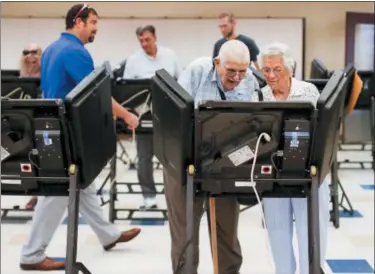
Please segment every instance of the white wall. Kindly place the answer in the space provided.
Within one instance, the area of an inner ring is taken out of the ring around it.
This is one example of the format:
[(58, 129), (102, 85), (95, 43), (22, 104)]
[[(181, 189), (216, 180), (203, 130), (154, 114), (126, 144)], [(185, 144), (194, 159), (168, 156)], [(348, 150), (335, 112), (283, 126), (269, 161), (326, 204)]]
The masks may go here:
[[(100, 65), (107, 60), (114, 66), (126, 58), (140, 47), (135, 35), (135, 30), (139, 25), (151, 24), (155, 25), (159, 44), (172, 48), (176, 51), (183, 66), (185, 66), (197, 57), (212, 55), (213, 45), (220, 37), (216, 19), (100, 19), (99, 28), (95, 42), (87, 46), (93, 57), (96, 65)], [(50, 43), (54, 41), (64, 29), (64, 19), (19, 19), (1, 18), (1, 69), (17, 69), (22, 50), (30, 42), (38, 43), (44, 48)], [(238, 19), (238, 32), (253, 37), (260, 48), (266, 44), (275, 41), (287, 43), (290, 47), (297, 65), (296, 77), (301, 78), (302, 74), (303, 46), (303, 19)]]

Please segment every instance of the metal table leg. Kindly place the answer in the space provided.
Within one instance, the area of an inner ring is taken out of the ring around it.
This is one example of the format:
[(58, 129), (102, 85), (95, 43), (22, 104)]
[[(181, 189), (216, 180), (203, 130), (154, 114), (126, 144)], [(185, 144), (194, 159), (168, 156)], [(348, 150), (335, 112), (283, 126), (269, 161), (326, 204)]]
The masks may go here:
[(80, 195), (79, 194), (80, 191), (77, 184), (78, 169), (75, 165), (71, 165), (69, 168), (70, 179), (69, 190), (68, 214), (67, 237), (66, 262), (66, 267), (65, 274), (78, 274), (78, 270), (85, 274), (92, 274), (82, 263), (77, 262), (77, 250), (78, 228), (79, 206)]
[[(194, 189), (193, 176), (188, 173), (190, 172), (187, 172), (187, 176), (186, 197), (186, 221), (187, 225), (186, 236), (186, 241), (188, 241), (193, 238), (194, 230), (194, 200), (195, 196)], [(190, 274), (194, 273), (193, 270), (194, 247), (193, 241), (187, 246), (186, 255), (186, 263), (184, 269), (184, 274)]]
[(309, 269), (309, 274), (325, 274), (321, 268), (320, 255), (320, 237), (319, 214), (319, 193), (318, 170), (316, 176), (313, 176), (310, 190), (308, 196), (308, 235), (309, 257), (310, 264)]
[[(375, 97), (373, 96), (371, 96), (371, 104), (370, 113), (371, 117), (370, 118), (371, 124), (372, 150), (372, 167), (374, 175), (374, 184), (375, 182)], [(375, 92), (374, 90), (373, 92)]]

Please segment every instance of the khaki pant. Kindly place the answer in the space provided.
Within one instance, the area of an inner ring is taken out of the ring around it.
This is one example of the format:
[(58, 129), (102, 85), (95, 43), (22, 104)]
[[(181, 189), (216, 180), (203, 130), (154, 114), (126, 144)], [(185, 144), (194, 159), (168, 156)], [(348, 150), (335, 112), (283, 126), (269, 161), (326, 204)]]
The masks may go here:
[[(217, 230), (218, 244), (219, 268), (219, 274), (238, 274), (242, 263), (242, 259), (241, 248), (238, 240), (237, 233), (239, 213), (239, 204), (235, 198), (216, 198), (216, 205)], [(165, 194), (168, 212), (168, 216), (172, 248), (171, 252), (173, 272), (175, 273), (179, 266), (178, 264), (180, 256), (187, 243), (186, 234), (186, 189), (178, 182), (177, 182), (164, 171), (164, 180)], [(199, 223), (203, 210), (204, 198), (195, 198), (194, 209), (194, 221), (195, 229), (194, 233), (195, 237), (193, 242), (194, 248), (194, 273), (190, 274), (196, 274), (199, 262)], [(180, 263), (185, 264), (185, 257)]]

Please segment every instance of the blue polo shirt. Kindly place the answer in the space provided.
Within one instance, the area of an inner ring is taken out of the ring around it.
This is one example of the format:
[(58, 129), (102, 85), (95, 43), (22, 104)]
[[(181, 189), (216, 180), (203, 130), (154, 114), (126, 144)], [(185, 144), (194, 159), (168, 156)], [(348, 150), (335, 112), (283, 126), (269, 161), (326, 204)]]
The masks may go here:
[(82, 80), (94, 70), (94, 64), (93, 59), (81, 40), (73, 34), (66, 32), (61, 34), (60, 38), (47, 47), (41, 58), (41, 73), (40, 77), (41, 81), (41, 88), (43, 92), (43, 98), (48, 99), (64, 99), (67, 94)]

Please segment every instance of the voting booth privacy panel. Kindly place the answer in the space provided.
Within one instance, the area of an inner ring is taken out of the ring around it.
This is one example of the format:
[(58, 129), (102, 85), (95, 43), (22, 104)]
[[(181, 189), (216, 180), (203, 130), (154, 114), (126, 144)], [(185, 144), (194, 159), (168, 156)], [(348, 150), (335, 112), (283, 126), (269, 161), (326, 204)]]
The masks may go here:
[(112, 113), (110, 88), (111, 84), (110, 77), (104, 67), (99, 67), (76, 86), (66, 97), (65, 103), (61, 100), (30, 100), (10, 99), (2, 98), (1, 107), (2, 136), (1, 143), (2, 194), (25, 195), (33, 194), (40, 195), (65, 195), (68, 188), (68, 168), (72, 163), (79, 168), (78, 177), (78, 188), (85, 188), (91, 184), (116, 151), (116, 138)]
[[(182, 67), (186, 67), (190, 62), (199, 57), (212, 55), (214, 43), (221, 37), (217, 19), (99, 19), (98, 30), (94, 43), (86, 45), (94, 59), (96, 65), (100, 65), (108, 59), (113, 67), (141, 48), (134, 32), (141, 25), (151, 24), (155, 26), (159, 45), (168, 47), (174, 50), (182, 63)], [(44, 48), (58, 38), (60, 33), (66, 29), (64, 19), (40, 19), (34, 18), (22, 19), (1, 18), (1, 29), (1, 69), (17, 69), (21, 53), (27, 43), (32, 42), (38, 43)], [(302, 79), (304, 64), (304, 19), (300, 18), (289, 19), (285, 18), (247, 18), (238, 20), (237, 31), (254, 39), (260, 48), (271, 42), (278, 41), (288, 44), (293, 57), (297, 64), (296, 78)]]
[[(307, 172), (309, 165), (315, 165), (320, 172), (319, 181), (321, 182), (330, 169), (338, 139), (339, 124), (344, 115), (343, 109), (346, 96), (348, 92), (348, 76), (342, 71), (335, 71), (322, 92), (317, 104), (318, 112), (309, 102), (269, 102), (253, 103), (220, 101), (203, 103), (194, 112), (194, 102), (192, 98), (165, 70), (158, 70), (154, 78), (152, 87), (154, 135), (155, 148), (155, 155), (171, 175), (181, 182), (185, 182), (184, 178), (188, 164), (197, 164), (198, 172), (203, 178), (206, 174), (227, 180), (233, 180), (236, 175), (245, 180), (250, 177), (251, 160), (256, 156), (258, 164), (255, 168), (255, 173), (260, 175), (256, 178), (276, 178), (277, 173), (295, 177)], [(257, 143), (259, 136), (263, 133), (267, 133), (270, 137), (270, 141)], [(233, 188), (221, 192), (235, 192)], [(277, 163), (277, 158), (283, 158), (282, 163)], [(320, 123), (318, 127), (314, 127), (316, 123)], [(211, 184), (216, 184), (214, 178)], [(253, 155), (256, 149), (257, 155)], [(267, 164), (262, 163), (263, 159)]]
[[(344, 105), (347, 89), (347, 75), (342, 71), (335, 71), (319, 99), (316, 108), (309, 102), (247, 102), (211, 101), (201, 102), (195, 110), (193, 99), (165, 70), (159, 70), (153, 79), (154, 84), (152, 90), (153, 103), (154, 141), (162, 141), (155, 153), (169, 175), (182, 184), (186, 184), (187, 253), (184, 273), (191, 273), (193, 261), (193, 249), (190, 243), (194, 233), (194, 197), (200, 190), (212, 197), (229, 195), (250, 197), (258, 194), (264, 197), (308, 197), (309, 250), (310, 274), (321, 274), (319, 235), (319, 213), (318, 198), (319, 186), (329, 172), (333, 161), (338, 139), (339, 126), (344, 114)], [(217, 235), (212, 230), (216, 228), (216, 221), (214, 217), (210, 221), (211, 235)], [(214, 251), (214, 268), (218, 272), (218, 267), (214, 244), (212, 243)], [(210, 208), (215, 207), (214, 198), (209, 198)], [(168, 117), (178, 117), (175, 121)], [(215, 236), (210, 240), (216, 242)]]

